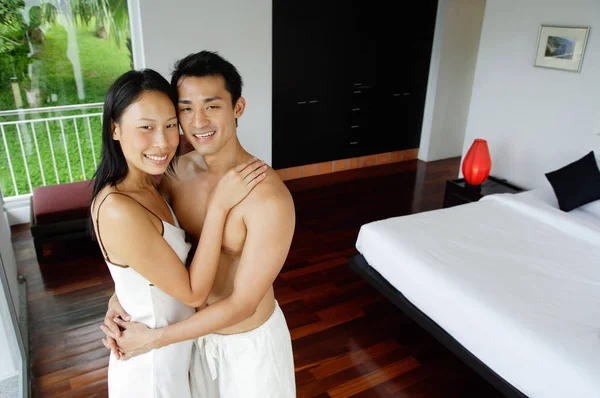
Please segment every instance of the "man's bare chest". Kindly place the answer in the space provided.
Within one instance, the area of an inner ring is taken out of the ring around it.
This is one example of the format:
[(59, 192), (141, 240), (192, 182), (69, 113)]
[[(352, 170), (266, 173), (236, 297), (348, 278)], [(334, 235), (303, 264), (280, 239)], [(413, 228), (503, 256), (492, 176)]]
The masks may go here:
[[(171, 202), (175, 213), (181, 226), (190, 236), (193, 240), (192, 244), (196, 245), (203, 231), (209, 203), (210, 195), (214, 186), (207, 184), (201, 184), (194, 182), (180, 182), (171, 190)], [(229, 254), (241, 254), (246, 236), (246, 229), (243, 219), (243, 208), (242, 203), (230, 210), (226, 220), (222, 238), (222, 251)]]

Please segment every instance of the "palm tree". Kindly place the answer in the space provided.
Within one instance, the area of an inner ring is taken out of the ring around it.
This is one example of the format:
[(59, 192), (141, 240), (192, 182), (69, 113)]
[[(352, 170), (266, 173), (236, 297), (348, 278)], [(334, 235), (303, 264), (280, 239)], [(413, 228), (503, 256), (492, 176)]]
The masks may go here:
[(36, 44), (42, 43), (44, 39), (42, 27), (51, 24), (58, 23), (64, 27), (67, 33), (68, 45), (67, 55), (73, 66), (73, 71), (79, 99), (84, 99), (83, 77), (80, 66), (79, 52), (76, 37), (76, 26), (96, 23), (96, 35), (101, 38), (113, 40), (120, 48), (125, 42), (131, 54), (129, 34), (129, 21), (127, 0), (41, 0), (39, 4), (26, 10), (26, 4), (24, 0), (1, 0), (0, 5), (0, 64), (2, 80), (0, 87), (7, 89), (8, 79), (16, 80), (26, 91), (37, 90), (37, 84), (29, 79), (33, 77), (30, 65), (34, 58)]
[(5, 0), (0, 5), (0, 53), (10, 52), (19, 46), (23, 44), (23, 38), (24, 34), (23, 30), (24, 22), (23, 18), (19, 11), (19, 10), (25, 6), (24, 0)]
[[(58, 7), (66, 18), (66, 23), (64, 27), (67, 31), (69, 48), (67, 54), (73, 65), (74, 75), (79, 99), (85, 99), (82, 71), (81, 73), (78, 47), (76, 37), (75, 25), (82, 24), (88, 25), (95, 19), (96, 25), (96, 36), (103, 38), (112, 38), (116, 43), (120, 47), (125, 37), (129, 38), (129, 21), (127, 4), (127, 0), (47, 0), (46, 3)], [(55, 14), (48, 13), (44, 17), (48, 20), (55, 18)]]
[[(75, 22), (87, 25), (93, 21), (95, 21), (97, 28), (97, 37), (113, 39), (119, 47), (122, 44), (125, 38), (129, 37), (129, 18), (127, 4), (127, 0), (69, 0), (72, 15)], [(50, 2), (59, 3), (61, 0), (50, 0)]]

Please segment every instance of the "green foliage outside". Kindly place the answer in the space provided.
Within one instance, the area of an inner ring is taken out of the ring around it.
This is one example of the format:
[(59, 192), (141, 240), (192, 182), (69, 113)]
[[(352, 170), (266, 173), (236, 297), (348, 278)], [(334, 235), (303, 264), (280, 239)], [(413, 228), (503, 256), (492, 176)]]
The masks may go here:
[[(102, 102), (107, 89), (116, 78), (132, 67), (128, 33), (128, 28), (119, 30), (115, 20), (117, 13), (112, 12), (110, 23), (91, 4), (107, 3), (120, 8), (121, 27), (127, 25), (126, 1), (113, 0), (83, 1), (71, 1), (75, 33), (78, 50), (74, 55), (68, 53), (69, 40), (66, 17), (50, 6), (33, 8), (29, 11), (29, 24), (23, 19), (21, 12), (14, 12), (15, 8), (24, 2), (17, 0), (0, 0), (0, 110), (13, 110), (17, 107), (13, 88), (18, 87), (23, 108), (95, 103)], [(40, 122), (21, 124), (18, 132), (15, 124), (3, 125), (4, 133), (0, 141), (0, 186), (5, 197), (16, 195), (8, 161), (9, 156), (19, 195), (30, 193), (25, 164), (29, 170), (32, 187), (43, 185), (42, 170), (47, 185), (59, 182), (75, 181), (90, 178), (95, 170), (87, 118), (77, 119), (79, 141), (77, 137), (73, 119), (63, 120), (62, 130), (58, 121)], [(101, 119), (97, 116), (88, 119), (97, 162), (100, 158), (101, 142)], [(47, 112), (25, 115), (20, 119), (31, 120), (52, 117), (102, 112), (101, 108), (56, 113)], [(83, 89), (83, 99), (78, 93), (74, 68), (79, 68)], [(19, 120), (18, 116), (0, 116), (0, 123)], [(52, 158), (52, 150), (55, 155), (55, 162)], [(30, 91), (30, 101), (26, 96)], [(107, 30), (113, 32), (109, 37)]]
[[(71, 119), (63, 120), (61, 129), (60, 121), (49, 121), (47, 127), (45, 122), (34, 122), (19, 126), (19, 132), (15, 125), (4, 126), (4, 133), (8, 147), (10, 159), (18, 191), (15, 191), (7, 156), (4, 141), (0, 141), (0, 186), (5, 197), (30, 193), (29, 182), (27, 177), (29, 173), (32, 188), (43, 185), (42, 170), (46, 185), (90, 179), (95, 170), (92, 143), (96, 154), (96, 162), (100, 161), (101, 145), (101, 120), (99, 116), (89, 117), (89, 130), (87, 118)], [(102, 110), (90, 110), (96, 114)], [(81, 148), (82, 156), (78, 155)], [(77, 133), (74, 127), (77, 123)], [(27, 162), (24, 162), (23, 153)], [(54, 161), (51, 154), (54, 153)], [(65, 152), (65, 141), (67, 149)]]

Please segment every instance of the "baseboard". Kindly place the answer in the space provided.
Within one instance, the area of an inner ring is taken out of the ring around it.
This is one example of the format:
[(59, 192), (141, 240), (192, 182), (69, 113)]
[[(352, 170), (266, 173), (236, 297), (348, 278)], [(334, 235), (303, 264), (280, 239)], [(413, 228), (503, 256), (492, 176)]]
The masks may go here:
[(20, 309), (19, 326), (24, 347), (25, 353), (25, 358), (23, 358), (24, 365), (23, 368), (23, 385), (24, 397), (27, 398), (31, 397), (31, 371), (30, 373), (31, 365), (31, 355), (29, 341), (29, 327), (27, 301), (27, 284), (25, 278), (19, 275), (19, 303)]
[(360, 168), (392, 163), (416, 159), (418, 155), (418, 148), (400, 151), (396, 151), (358, 157), (305, 165), (276, 170), (277, 172), (284, 181), (313, 176)]
[(7, 213), (8, 217), (9, 224), (10, 226), (21, 224), (30, 223), (30, 205), (31, 195), (23, 195), (21, 196), (4, 198), (4, 207)]

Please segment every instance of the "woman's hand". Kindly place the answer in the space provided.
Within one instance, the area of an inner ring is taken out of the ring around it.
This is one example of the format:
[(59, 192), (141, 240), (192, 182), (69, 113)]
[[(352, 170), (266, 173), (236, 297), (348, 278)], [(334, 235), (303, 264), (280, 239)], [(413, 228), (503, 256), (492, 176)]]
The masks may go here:
[(221, 210), (228, 211), (244, 199), (256, 185), (262, 181), (266, 176), (267, 166), (264, 162), (253, 157), (247, 161), (229, 170), (226, 174), (222, 176), (213, 193), (211, 199), (211, 204), (219, 207)]
[[(109, 300), (108, 309), (104, 321), (104, 327), (112, 332), (114, 336), (120, 337), (121, 332), (118, 325), (112, 319), (117, 318), (129, 321), (132, 317), (123, 309), (115, 293), (113, 295)], [(111, 350), (117, 359), (121, 358), (115, 339), (111, 337), (108, 334), (102, 341), (105, 347)]]
[(151, 329), (142, 323), (134, 322), (126, 322), (119, 318), (112, 319), (122, 330), (119, 337), (106, 327), (102, 326), (102, 330), (106, 333), (108, 337), (115, 339), (120, 353), (120, 359), (126, 360), (132, 357), (143, 354), (155, 348), (161, 348), (157, 345), (161, 335), (161, 329)]

